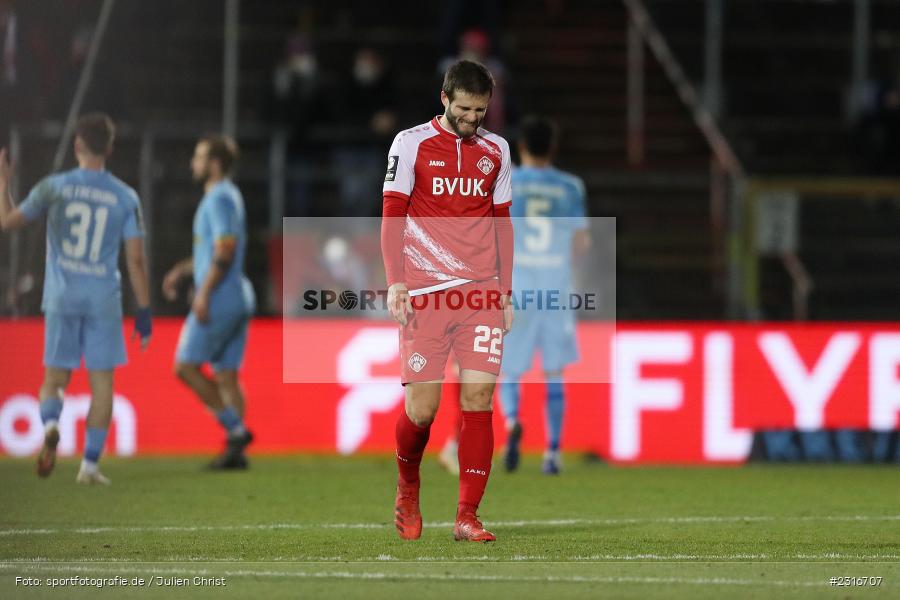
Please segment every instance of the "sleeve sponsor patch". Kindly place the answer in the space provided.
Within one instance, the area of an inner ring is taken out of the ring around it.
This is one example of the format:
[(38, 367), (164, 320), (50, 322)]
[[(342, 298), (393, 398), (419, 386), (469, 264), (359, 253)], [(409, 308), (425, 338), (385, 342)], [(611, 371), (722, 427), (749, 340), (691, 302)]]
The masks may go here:
[(392, 155), (388, 157), (388, 162), (387, 169), (385, 177), (385, 182), (390, 182), (394, 181), (396, 176), (399, 160), (399, 155)]

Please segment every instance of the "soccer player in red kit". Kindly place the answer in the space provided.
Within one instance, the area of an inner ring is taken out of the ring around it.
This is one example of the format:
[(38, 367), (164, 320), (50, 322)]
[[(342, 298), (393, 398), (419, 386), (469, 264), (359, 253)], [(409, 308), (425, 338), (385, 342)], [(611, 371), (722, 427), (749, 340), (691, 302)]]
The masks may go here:
[(493, 450), (492, 397), (501, 362), (503, 335), (511, 327), (513, 314), (510, 298), (513, 250), (513, 234), (509, 211), (512, 195), (509, 145), (503, 138), (480, 128), (495, 85), (489, 71), (479, 63), (461, 60), (447, 69), (440, 96), (445, 111), (430, 121), (399, 133), (391, 146), (383, 191), (382, 247), (388, 286), (387, 303), (392, 316), (400, 323), (400, 351), (406, 406), (396, 425), (398, 481), (394, 521), (402, 539), (417, 539), (421, 536), (422, 519), (419, 507), (419, 466), (438, 407), (446, 362), (451, 348), (459, 364), (462, 423), (459, 439), (460, 492), (454, 531), (456, 541), (494, 542), (496, 536), (485, 530), (476, 513), (488, 480)]

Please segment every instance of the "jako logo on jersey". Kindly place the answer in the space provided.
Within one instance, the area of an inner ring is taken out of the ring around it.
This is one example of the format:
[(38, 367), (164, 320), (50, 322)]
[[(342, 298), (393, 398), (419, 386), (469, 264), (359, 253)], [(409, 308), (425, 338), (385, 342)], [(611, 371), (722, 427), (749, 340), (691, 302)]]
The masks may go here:
[(419, 353), (415, 353), (409, 358), (408, 363), (412, 370), (417, 373), (422, 371), (428, 361)]
[(430, 160), (429, 162), (429, 166), (445, 167), (445, 163), (444, 161), (434, 160)]
[(432, 192), (434, 196), (446, 194), (450, 195), (457, 194), (464, 196), (486, 196), (489, 194), (481, 189), (486, 180), (481, 179), (467, 178), (442, 178), (434, 177), (433, 182)]
[(494, 169), (494, 163), (487, 156), (483, 156), (476, 165), (486, 176)]
[(471, 468), (467, 468), (464, 473), (471, 473), (483, 476), (487, 476), (486, 470), (480, 470)]

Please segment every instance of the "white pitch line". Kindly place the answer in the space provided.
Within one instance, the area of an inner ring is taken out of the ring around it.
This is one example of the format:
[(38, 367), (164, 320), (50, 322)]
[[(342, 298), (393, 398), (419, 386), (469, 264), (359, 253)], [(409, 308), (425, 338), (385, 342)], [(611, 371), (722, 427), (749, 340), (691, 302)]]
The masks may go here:
[[(0, 563), (0, 570), (8, 570), (25, 567), (29, 570), (44, 571), (120, 575), (124, 572), (157, 576), (171, 575), (192, 576), (261, 577), (315, 579), (405, 580), (448, 581), (458, 583), (461, 579), (458, 574), (427, 574), (333, 571), (329, 572), (234, 570), (150, 569), (140, 569), (124, 566), (116, 570), (66, 566), (62, 565), (12, 565)], [(502, 583), (559, 583), (666, 584), (699, 585), (799, 587), (831, 587), (827, 581), (795, 581), (756, 579), (663, 577), (601, 576), (514, 576), (465, 574), (463, 580)]]
[(900, 554), (855, 554), (828, 552), (817, 554), (799, 554), (787, 555), (738, 553), (734, 554), (688, 554), (684, 553), (664, 554), (651, 553), (633, 554), (599, 554), (550, 557), (546, 555), (516, 555), (506, 558), (488, 555), (474, 556), (417, 556), (413, 558), (404, 558), (383, 554), (372, 557), (350, 558), (342, 555), (332, 556), (313, 556), (307, 555), (270, 557), (264, 560), (249, 560), (239, 557), (205, 556), (167, 556), (151, 561), (118, 558), (72, 557), (66, 558), (35, 557), (2, 559), (2, 563), (17, 564), (43, 564), (66, 563), (93, 564), (200, 563), (236, 563), (247, 564), (288, 563), (322, 563), (337, 562), (346, 563), (407, 562), (459, 563), (478, 562), (543, 562), (558, 563), (643, 561), (652, 562), (687, 562), (704, 561), (717, 562), (758, 560), (775, 562), (792, 561), (900, 561)]
[[(629, 561), (718, 561), (763, 560), (779, 559), (784, 560), (848, 560), (852, 559), (863, 560), (893, 560), (900, 559), (900, 555), (886, 554), (875, 554), (869, 555), (833, 553), (801, 554), (780, 556), (769, 554), (685, 554), (681, 553), (671, 554), (656, 554), (650, 553), (629, 555), (603, 554), (554, 557), (543, 555), (516, 555), (506, 558), (495, 556), (467, 556), (457, 557), (435, 556), (416, 556), (415, 562), (580, 562)], [(351, 561), (340, 557), (305, 557), (305, 560), (324, 562), (370, 562), (370, 559), (358, 559)], [(382, 554), (377, 557), (378, 561), (412, 562), (412, 560)]]
[[(490, 521), (490, 526), (515, 528), (537, 526), (626, 525), (653, 523), (676, 524), (726, 523), (733, 522), (867, 522), (900, 521), (900, 515), (873, 516), (869, 515), (850, 515), (846, 516), (797, 516), (793, 517), (763, 516), (698, 516), (646, 518), (636, 517), (584, 519), (517, 520), (513, 521)], [(303, 530), (314, 529), (393, 529), (393, 523), (277, 523), (271, 524), (220, 525), (196, 526), (108, 526), (64, 528), (16, 529), (0, 529), (0, 536), (31, 535), (47, 535), (63, 533), (89, 534), (108, 533), (198, 532), (211, 531)], [(423, 528), (451, 528), (455, 523), (449, 522), (425, 522)]]
[[(16, 529), (0, 530), (0, 536), (27, 535), (43, 535), (65, 533), (87, 534), (108, 533), (188, 532), (217, 531), (231, 531), (248, 530), (253, 531), (266, 530), (329, 529), (378, 529), (387, 528), (389, 524), (367, 523), (357, 523), (313, 524), (296, 523), (294, 524), (261, 524), (206, 526), (128, 526), (124, 527), (112, 526), (65, 528), (50, 529), (46, 528), (38, 529)], [(447, 525), (452, 527), (452, 523)]]

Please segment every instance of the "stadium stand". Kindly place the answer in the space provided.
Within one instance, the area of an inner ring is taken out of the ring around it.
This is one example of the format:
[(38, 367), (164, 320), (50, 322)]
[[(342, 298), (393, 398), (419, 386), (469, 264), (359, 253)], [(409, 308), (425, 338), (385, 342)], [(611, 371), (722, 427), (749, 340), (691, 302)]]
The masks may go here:
[[(539, 111), (559, 119), (565, 133), (559, 165), (585, 176), (593, 215), (618, 218), (618, 317), (623, 318), (720, 318), (725, 312), (722, 257), (716, 257), (710, 223), (710, 151), (658, 63), (646, 52), (646, 155), (641, 165), (629, 164), (626, 158), (626, 10), (620, 2), (566, 1), (562, 11), (541, 0), (525, 0), (505, 13), (500, 54), (507, 57), (519, 113)], [(852, 174), (861, 168), (847, 106), (851, 9), (843, 2), (759, 2), (736, 0), (726, 6), (723, 69), (725, 96), (723, 129), (751, 174)], [(184, 4), (118, 3), (98, 66), (94, 84), (107, 95), (89, 94), (86, 110), (112, 96), (121, 108), (123, 125), (112, 169), (134, 183), (140, 178), (142, 132), (153, 129), (153, 223), (188, 223), (197, 192), (186, 169), (193, 135), (219, 126), (222, 78), (223, 13), (217, 0), (198, 0)], [(900, 209), (892, 198), (881, 196), (865, 201), (801, 202), (800, 256), (816, 283), (809, 305), (811, 318), (887, 318), (898, 314), (889, 299), (897, 290), (886, 269), (900, 252), (891, 235), (900, 221)], [(438, 108), (421, 101), (433, 94), (440, 51), (440, 5), (398, 2), (387, 12), (375, 6), (317, 0), (305, 4), (324, 88), (332, 86), (361, 43), (378, 47), (397, 68), (400, 124), (422, 122)], [(242, 3), (240, 61), (241, 183), (247, 197), (252, 239), (247, 268), (259, 293), (269, 288), (268, 242), (273, 234), (268, 204), (272, 122), (266, 107), (274, 69), (301, 17), (295, 5), (279, 2)], [(703, 1), (652, 0), (645, 3), (692, 81), (702, 79)], [(314, 215), (329, 215), (338, 190), (327, 141), (340, 115), (323, 115), (309, 132), (314, 148), (304, 159), (312, 165), (309, 187)], [(900, 20), (900, 7), (881, 0), (873, 2), (872, 79), (888, 75), (895, 53), (891, 27)], [(52, 157), (55, 114), (36, 115), (24, 132), (29, 157), (21, 181), (29, 186)], [(790, 282), (780, 265), (763, 261), (760, 317), (791, 318)], [(152, 273), (158, 274), (177, 257), (188, 254), (187, 240), (175, 227), (155, 227), (151, 251)], [(78, 14), (93, 15), (99, 2), (57, 3), (54, 10), (71, 11), (69, 22), (78, 24)], [(814, 34), (796, 34), (796, 24), (814, 13), (819, 26)], [(23, 24), (40, 21), (37, 7), (21, 4)], [(24, 296), (21, 311), (37, 312), (39, 292)], [(41, 232), (28, 234), (25, 254), (40, 244)], [(162, 312), (179, 312), (187, 307), (159, 303)], [(160, 23), (160, 27), (128, 28), (135, 21)], [(123, 56), (142, 69), (121, 69)], [(864, 311), (855, 297), (862, 291), (868, 299)]]
[[(853, 12), (852, 2), (731, 0), (725, 5), (723, 46), (724, 130), (750, 172), (757, 175), (847, 176), (865, 174), (896, 176), (900, 167), (897, 154), (886, 157), (887, 166), (873, 170), (866, 157), (871, 152), (872, 138), (859, 139), (858, 120), (850, 115), (850, 72)], [(899, 315), (894, 301), (900, 288), (890, 274), (900, 252), (895, 236), (900, 224), (900, 205), (895, 197), (866, 191), (872, 187), (862, 182), (858, 191), (839, 198), (811, 195), (801, 197), (799, 222), (800, 256), (814, 282), (808, 318), (819, 320), (857, 319), (861, 320), (894, 319)], [(675, 2), (668, 0), (651, 0), (647, 5), (693, 81), (702, 80), (704, 2)], [(874, 0), (871, 4), (871, 56), (868, 85), (876, 95), (880, 86), (896, 85), (897, 53), (896, 27), (900, 20), (900, 7), (894, 1)], [(761, 274), (761, 316), (770, 319), (791, 319), (791, 279), (776, 259), (763, 259)], [(817, 25), (813, 31), (800, 26), (812, 19)]]

